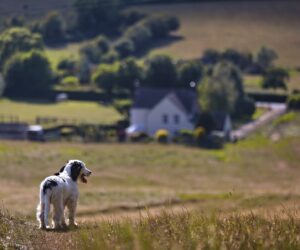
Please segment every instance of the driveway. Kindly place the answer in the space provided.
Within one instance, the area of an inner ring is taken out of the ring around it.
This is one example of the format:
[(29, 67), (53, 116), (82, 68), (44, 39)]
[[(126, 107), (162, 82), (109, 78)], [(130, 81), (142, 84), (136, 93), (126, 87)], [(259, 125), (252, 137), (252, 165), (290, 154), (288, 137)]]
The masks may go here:
[(246, 138), (247, 136), (259, 128), (267, 124), (273, 120), (284, 114), (287, 110), (287, 107), (285, 103), (271, 103), (257, 102), (256, 105), (257, 108), (264, 108), (268, 109), (268, 111), (258, 118), (258, 119), (245, 124), (238, 129), (233, 131), (232, 133), (232, 137), (238, 140)]

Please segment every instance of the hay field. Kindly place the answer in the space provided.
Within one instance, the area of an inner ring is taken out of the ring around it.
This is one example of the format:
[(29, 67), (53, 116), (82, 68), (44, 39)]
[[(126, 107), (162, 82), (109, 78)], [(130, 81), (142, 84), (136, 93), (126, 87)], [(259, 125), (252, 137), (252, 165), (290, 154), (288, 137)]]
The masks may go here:
[(181, 22), (181, 29), (173, 35), (181, 37), (170, 44), (166, 41), (165, 45), (157, 48), (151, 53), (166, 53), (178, 58), (192, 58), (199, 57), (205, 49), (212, 48), (222, 50), (229, 48), (234, 48), (240, 50), (255, 51), (263, 45), (273, 48), (278, 52), (279, 56), (278, 64), (285, 66), (300, 66), (300, 34), (299, 30), (300, 22), (300, 1), (245, 1), (211, 2), (187, 4), (161, 5), (138, 7), (139, 10), (150, 13), (165, 13), (178, 16)]

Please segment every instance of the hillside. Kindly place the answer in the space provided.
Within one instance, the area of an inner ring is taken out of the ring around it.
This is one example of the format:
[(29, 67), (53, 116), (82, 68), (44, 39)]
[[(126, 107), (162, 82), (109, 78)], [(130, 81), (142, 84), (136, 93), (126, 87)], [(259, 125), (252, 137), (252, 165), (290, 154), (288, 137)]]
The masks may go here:
[(159, 13), (176, 14), (180, 18), (181, 24), (181, 28), (174, 35), (174, 40), (170, 39), (159, 43), (153, 53), (166, 53), (178, 58), (192, 58), (199, 57), (205, 49), (209, 48), (220, 49), (232, 48), (254, 52), (263, 45), (273, 48), (278, 52), (279, 56), (278, 63), (285, 66), (300, 66), (300, 34), (298, 31), (300, 24), (300, 1), (274, 1), (270, 6), (270, 1), (229, 1), (227, 2), (211, 2), (187, 4), (161, 5), (144, 6), (137, 8), (147, 13)]

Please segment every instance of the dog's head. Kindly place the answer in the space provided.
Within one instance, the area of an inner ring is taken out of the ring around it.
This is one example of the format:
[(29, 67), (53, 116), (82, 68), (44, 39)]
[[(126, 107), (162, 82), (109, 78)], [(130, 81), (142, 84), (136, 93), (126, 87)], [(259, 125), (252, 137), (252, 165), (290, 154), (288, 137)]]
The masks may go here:
[(76, 182), (79, 177), (83, 183), (87, 183), (87, 181), (86, 177), (90, 176), (92, 172), (88, 169), (82, 161), (78, 160), (69, 160), (67, 164), (60, 169), (59, 173), (56, 173), (56, 175), (60, 175), (58, 174), (61, 173), (66, 172), (72, 179), (72, 180)]

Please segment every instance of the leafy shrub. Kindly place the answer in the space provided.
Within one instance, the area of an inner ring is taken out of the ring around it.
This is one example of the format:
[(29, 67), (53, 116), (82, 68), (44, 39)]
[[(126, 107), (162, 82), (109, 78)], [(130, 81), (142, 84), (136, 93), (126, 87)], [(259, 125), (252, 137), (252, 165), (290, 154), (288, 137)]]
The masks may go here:
[(117, 80), (117, 75), (118, 65), (116, 64), (113, 65), (109, 64), (100, 64), (96, 71), (95, 72), (92, 77), (93, 82), (95, 83), (109, 95), (111, 94)]
[(102, 35), (98, 36), (95, 40), (95, 43), (100, 51), (104, 54), (108, 52), (110, 48), (109, 41), (107, 37)]
[(119, 113), (128, 118), (129, 116), (130, 109), (132, 105), (132, 100), (128, 99), (124, 99), (122, 100), (116, 100), (113, 102), (113, 106)]
[(65, 38), (65, 35), (64, 22), (61, 16), (58, 12), (54, 11), (55, 12), (50, 12), (43, 21), (40, 28), (43, 35), (43, 37), (46, 43), (51, 44), (55, 44), (63, 42)]
[(274, 88), (272, 89), (280, 88), (286, 90), (287, 88), (285, 81), (289, 79), (289, 74), (285, 69), (279, 68), (271, 68), (266, 71), (266, 73), (263, 78), (262, 85), (263, 88)]
[(86, 57), (90, 62), (96, 64), (100, 63), (103, 53), (100, 51), (96, 43), (94, 42), (89, 42), (85, 44), (80, 48), (80, 53)]
[(0, 68), (4, 65), (5, 61), (11, 57), (14, 53), (21, 52), (26, 52), (34, 49), (37, 50), (42, 50), (44, 45), (42, 39), (41, 35), (35, 33), (31, 33), (28, 29), (24, 28), (14, 27), (15, 28), (8, 29), (4, 31), (4, 32), (0, 34)]
[(167, 130), (163, 129), (160, 129), (156, 131), (155, 135), (155, 139), (160, 143), (167, 143), (168, 141), (169, 136), (169, 132)]
[(101, 61), (104, 63), (108, 63), (108, 64), (116, 62), (119, 58), (119, 56), (118, 52), (112, 49), (110, 51), (103, 56)]
[(145, 48), (152, 38), (152, 34), (150, 29), (146, 26), (140, 23), (137, 24), (129, 28), (125, 33), (125, 37), (133, 41), (135, 48), (139, 49), (144, 48)]
[(57, 66), (57, 69), (61, 70), (65, 70), (72, 71), (75, 69), (77, 61), (73, 58), (64, 58), (60, 60)]
[(17, 53), (6, 62), (3, 71), (5, 80), (7, 84), (6, 90), (6, 94), (12, 96), (25, 97), (32, 97), (36, 96), (41, 97), (41, 95), (45, 94), (49, 91), (52, 84), (52, 73), (51, 68), (49, 62), (47, 58), (42, 52), (38, 51), (32, 51), (25, 53)]
[(194, 131), (185, 129), (182, 129), (178, 131), (177, 135), (174, 139), (173, 138), (174, 142), (186, 144), (191, 145), (194, 143)]
[(138, 11), (134, 10), (126, 10), (121, 14), (122, 16), (122, 21), (125, 26), (131, 26), (133, 25), (145, 17), (145, 14), (142, 13)]
[(233, 116), (238, 117), (252, 117), (256, 109), (255, 102), (253, 99), (246, 96), (243, 98), (239, 98), (236, 103), (235, 106), (235, 110)]
[(127, 57), (131, 55), (135, 52), (135, 47), (133, 42), (132, 41), (132, 40), (124, 38), (125, 39), (120, 39), (119, 42), (118, 40), (114, 46), (115, 50), (119, 53), (120, 57), (123, 58)]
[(293, 94), (289, 96), (287, 102), (288, 108), (294, 110), (300, 110), (300, 94)]
[(63, 78), (61, 83), (63, 86), (70, 87), (75, 87), (79, 85), (79, 79), (77, 77), (73, 76), (68, 76), (64, 78)]
[(0, 73), (0, 98), (2, 96), (4, 89), (6, 85), (2, 75)]
[(202, 127), (197, 127), (194, 131), (194, 137), (197, 141), (200, 140), (201, 140), (201, 139), (205, 134), (205, 129)]
[(129, 139), (132, 142), (147, 142), (151, 140), (147, 133), (143, 132), (135, 132), (137, 133), (130, 134)]

